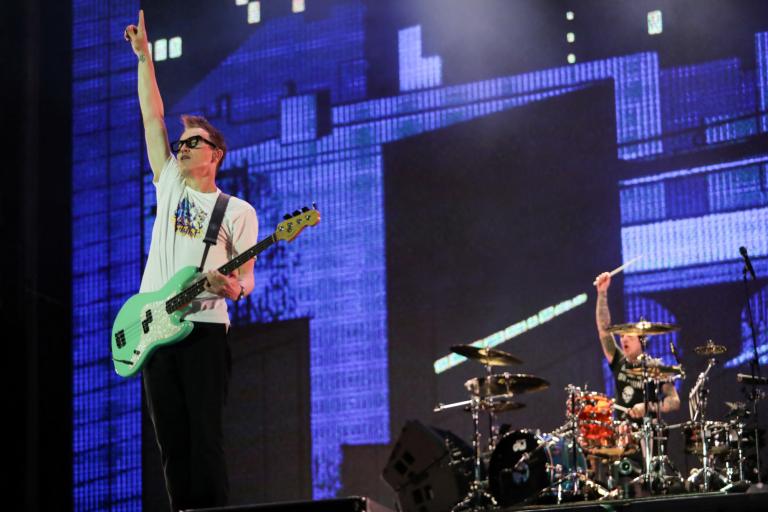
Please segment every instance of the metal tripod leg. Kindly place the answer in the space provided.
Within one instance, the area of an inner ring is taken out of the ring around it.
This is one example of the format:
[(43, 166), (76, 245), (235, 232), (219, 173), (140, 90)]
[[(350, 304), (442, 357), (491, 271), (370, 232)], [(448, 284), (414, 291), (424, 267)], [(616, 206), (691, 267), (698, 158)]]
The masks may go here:
[(483, 479), (482, 471), (481, 450), (481, 437), (479, 426), (480, 398), (473, 395), (470, 405), (474, 430), (473, 437), (474, 463), (474, 479), (470, 486), (469, 492), (466, 497), (452, 508), (450, 512), (485, 510), (489, 507), (496, 507), (497, 503), (493, 496), (486, 491), (488, 481)]

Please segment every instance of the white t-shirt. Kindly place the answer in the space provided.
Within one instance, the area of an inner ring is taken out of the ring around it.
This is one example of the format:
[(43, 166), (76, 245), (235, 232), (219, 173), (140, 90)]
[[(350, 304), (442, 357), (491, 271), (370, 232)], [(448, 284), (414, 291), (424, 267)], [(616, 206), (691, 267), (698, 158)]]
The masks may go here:
[[(186, 185), (175, 157), (171, 155), (165, 165), (156, 184), (157, 213), (153, 228), (149, 254), (140, 289), (141, 293), (156, 291), (161, 288), (184, 266), (200, 266), (205, 246), (204, 241), (211, 215), (220, 191), (205, 193), (196, 191)], [(257, 243), (258, 222), (255, 210), (249, 203), (232, 196), (227, 206), (218, 235), (217, 244), (210, 247), (204, 267), (204, 271), (218, 268)], [(185, 316), (185, 320), (229, 324), (226, 300), (205, 290), (192, 302), (190, 312)]]

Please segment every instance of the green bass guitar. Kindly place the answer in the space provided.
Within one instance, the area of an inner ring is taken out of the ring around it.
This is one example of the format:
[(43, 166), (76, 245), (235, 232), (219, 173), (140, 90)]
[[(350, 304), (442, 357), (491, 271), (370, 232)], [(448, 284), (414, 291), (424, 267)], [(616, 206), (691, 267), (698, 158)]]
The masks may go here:
[[(190, 302), (205, 289), (206, 279), (201, 277), (195, 266), (181, 268), (159, 291), (133, 295), (121, 308), (113, 324), (111, 340), (112, 358), (117, 375), (129, 377), (139, 372), (155, 350), (163, 346), (179, 342), (189, 335), (194, 327), (192, 322), (183, 320), (184, 314), (188, 311)], [(285, 216), (285, 220), (278, 225), (275, 232), (218, 269), (223, 275), (228, 275), (252, 258), (280, 240), (293, 241), (305, 227), (317, 225), (320, 220), (319, 210), (306, 208)]]

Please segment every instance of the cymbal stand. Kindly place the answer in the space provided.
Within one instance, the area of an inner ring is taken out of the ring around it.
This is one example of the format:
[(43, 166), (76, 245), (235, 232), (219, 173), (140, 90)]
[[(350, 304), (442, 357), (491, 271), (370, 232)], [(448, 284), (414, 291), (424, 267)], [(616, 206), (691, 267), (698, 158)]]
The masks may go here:
[[(665, 475), (665, 464), (674, 467), (664, 452), (664, 439), (660, 432), (655, 433), (649, 406), (650, 400), (648, 394), (649, 378), (647, 350), (647, 335), (638, 335), (641, 346), (641, 358), (643, 393), (643, 400), (645, 411), (641, 428), (642, 440), (641, 446), (644, 464), (642, 473), (630, 483), (642, 482), (648, 485), (648, 490), (652, 495), (654, 491), (654, 483), (659, 480), (661, 485), (666, 487), (668, 478), (680, 479), (673, 475)], [(657, 406), (657, 421), (659, 429), (661, 425), (661, 415), (660, 406)], [(655, 445), (659, 450), (654, 450)], [(658, 471), (654, 472), (654, 466)], [(653, 441), (658, 441), (654, 445)], [(657, 451), (658, 455), (653, 454)]]
[(689, 394), (689, 410), (693, 422), (699, 426), (699, 436), (701, 440), (702, 448), (702, 468), (688, 477), (687, 483), (695, 483), (701, 476), (703, 479), (703, 488), (704, 492), (710, 491), (710, 478), (715, 471), (710, 466), (710, 459), (708, 451), (708, 442), (709, 434), (707, 430), (706, 412), (708, 389), (706, 385), (709, 373), (716, 363), (715, 358), (710, 358), (706, 369), (700, 374), (694, 387)]
[(479, 415), (481, 408), (482, 397), (473, 394), (470, 403), (470, 408), (473, 424), (473, 477), (468, 494), (450, 510), (456, 512), (463, 510), (479, 511), (486, 510), (489, 506), (493, 507), (497, 506), (497, 502), (491, 494), (487, 492), (488, 481), (484, 477), (482, 468), (481, 451), (481, 437), (479, 425)]
[(648, 381), (648, 370), (646, 353), (647, 345), (647, 336), (643, 335), (638, 336), (641, 346), (641, 357), (642, 377), (644, 410), (643, 421), (641, 429), (643, 442), (641, 446), (644, 464), (644, 472), (632, 481), (640, 481), (648, 484), (648, 488), (649, 492), (653, 493), (652, 478), (652, 459), (653, 455), (652, 448), (652, 431), (651, 418), (649, 412)]
[[(493, 407), (489, 407), (487, 411), (489, 422), (489, 432), (488, 451), (492, 453), (498, 441), (498, 433), (499, 431), (496, 419), (496, 415)], [(486, 382), (491, 383), (493, 373), (491, 365), (487, 364), (485, 365), (486, 371)]]

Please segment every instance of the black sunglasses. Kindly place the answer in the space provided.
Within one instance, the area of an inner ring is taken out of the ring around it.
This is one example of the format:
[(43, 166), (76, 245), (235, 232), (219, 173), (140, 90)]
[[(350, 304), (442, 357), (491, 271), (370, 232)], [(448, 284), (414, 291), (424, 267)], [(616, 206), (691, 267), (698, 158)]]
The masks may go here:
[(206, 143), (213, 148), (217, 148), (216, 144), (206, 139), (199, 135), (195, 135), (186, 139), (180, 140), (175, 141), (171, 143), (171, 148), (174, 153), (178, 153), (184, 145), (191, 149), (197, 148), (201, 141)]

